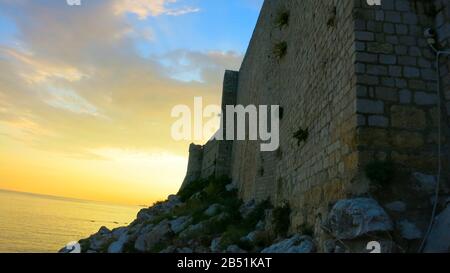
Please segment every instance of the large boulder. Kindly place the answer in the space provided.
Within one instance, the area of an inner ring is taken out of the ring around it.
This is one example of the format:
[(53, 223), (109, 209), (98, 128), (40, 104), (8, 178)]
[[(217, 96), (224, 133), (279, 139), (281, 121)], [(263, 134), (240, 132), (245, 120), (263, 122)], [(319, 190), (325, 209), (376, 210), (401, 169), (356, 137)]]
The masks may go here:
[(153, 220), (155, 216), (152, 212), (152, 209), (150, 208), (145, 208), (140, 210), (137, 215), (137, 219), (135, 219), (139, 222), (149, 221)]
[(205, 227), (205, 222), (201, 222), (194, 225), (191, 225), (185, 229), (179, 234), (179, 238), (183, 239), (192, 238), (197, 236), (201, 234)]
[(116, 240), (110, 244), (108, 248), (108, 253), (122, 253), (124, 245), (128, 242), (129, 238), (128, 229), (127, 227), (121, 227), (115, 229), (111, 231), (112, 236), (112, 240)]
[(141, 252), (151, 252), (154, 247), (163, 242), (167, 240), (172, 235), (172, 231), (168, 220), (164, 220), (155, 226), (148, 232), (144, 233), (143, 231), (137, 238), (135, 244), (135, 249)]
[(126, 227), (120, 227), (115, 229), (114, 229), (111, 231), (114, 238), (117, 239), (119, 239), (125, 232), (125, 234), (128, 233), (128, 228)]
[(214, 238), (211, 242), (210, 249), (211, 252), (216, 253), (221, 251), (221, 247), (220, 243), (221, 241), (221, 237), (216, 237), (218, 238)]
[(282, 241), (266, 248), (261, 251), (261, 253), (311, 253), (315, 251), (315, 245), (312, 238), (308, 236), (302, 236), (297, 234), (290, 238)]
[(256, 231), (253, 231), (249, 233), (245, 236), (244, 236), (240, 239), (243, 241), (253, 242), (257, 240), (256, 239), (258, 238), (258, 235), (262, 232), (258, 230), (254, 230)]
[(96, 234), (91, 235), (88, 240), (89, 240), (89, 249), (96, 251), (101, 251), (105, 249), (111, 242), (114, 238), (112, 232), (107, 228), (103, 226), (99, 230)]
[(215, 215), (219, 213), (221, 210), (223, 206), (219, 204), (213, 204), (207, 208), (204, 212), (205, 215), (210, 216), (210, 217)]
[(430, 253), (446, 253), (450, 252), (450, 205), (441, 213), (436, 217), (433, 227), (430, 233), (426, 244), (423, 252)]
[(159, 214), (163, 213), (167, 213), (169, 212), (176, 207), (181, 205), (182, 203), (179, 197), (174, 195), (170, 195), (167, 201), (163, 202), (157, 204), (152, 207), (152, 210)]
[(175, 234), (177, 234), (184, 230), (190, 223), (192, 219), (192, 217), (188, 216), (182, 216), (170, 221), (170, 226), (172, 230)]
[(153, 207), (143, 209), (138, 212), (137, 219), (138, 222), (149, 221), (153, 220), (156, 216), (163, 214), (168, 213), (175, 208), (181, 205), (182, 203), (181, 199), (178, 196), (174, 195), (170, 195), (167, 200), (163, 202), (159, 202), (152, 206)]
[(257, 205), (256, 201), (254, 200), (250, 200), (241, 205), (239, 211), (244, 219), (245, 218), (254, 210)]
[(353, 239), (371, 232), (386, 231), (392, 230), (393, 226), (392, 221), (384, 210), (374, 199), (368, 198), (358, 198), (354, 199), (350, 199), (338, 201), (334, 206), (328, 216), (327, 225), (330, 230), (335, 237), (342, 240)]
[(108, 253), (122, 253), (123, 251), (124, 246), (128, 241), (129, 237), (127, 233), (122, 233), (118, 240), (109, 245), (108, 249)]

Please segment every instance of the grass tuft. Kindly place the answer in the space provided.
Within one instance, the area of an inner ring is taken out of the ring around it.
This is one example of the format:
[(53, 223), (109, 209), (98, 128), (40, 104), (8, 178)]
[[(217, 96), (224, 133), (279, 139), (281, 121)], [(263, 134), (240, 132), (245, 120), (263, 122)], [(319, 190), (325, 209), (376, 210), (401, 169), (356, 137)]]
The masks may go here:
[(289, 11), (280, 11), (277, 15), (275, 22), (275, 25), (281, 29), (284, 27), (289, 25), (290, 13)]
[(295, 132), (293, 136), (297, 141), (299, 147), (302, 142), (306, 142), (309, 136), (309, 129), (304, 129), (300, 128), (299, 130)]
[(287, 53), (287, 42), (283, 41), (275, 44), (272, 51), (275, 57), (279, 60), (281, 60)]

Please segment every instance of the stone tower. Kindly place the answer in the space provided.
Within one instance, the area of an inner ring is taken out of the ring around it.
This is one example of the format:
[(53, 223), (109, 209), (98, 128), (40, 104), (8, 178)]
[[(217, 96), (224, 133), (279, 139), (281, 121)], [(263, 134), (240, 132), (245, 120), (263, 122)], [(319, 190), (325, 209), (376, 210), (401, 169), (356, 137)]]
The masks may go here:
[(191, 144), (189, 148), (189, 155), (188, 166), (185, 178), (181, 187), (180, 190), (182, 189), (191, 182), (196, 180), (200, 178), (201, 176), (202, 165), (203, 155), (203, 147), (200, 145)]
[[(211, 177), (211, 176), (216, 177), (229, 176), (231, 164), (231, 154), (233, 142), (231, 141), (217, 141), (214, 138), (202, 146), (193, 144), (190, 145), (189, 154), (189, 159), (187, 173), (182, 185), (181, 189), (191, 182), (201, 178), (204, 179)], [(226, 105), (235, 105), (237, 94), (238, 72), (227, 70), (224, 76), (221, 108), (224, 114)], [(221, 129), (218, 133), (222, 131), (224, 136), (226, 131), (223, 125), (227, 123), (225, 117), (221, 123)]]

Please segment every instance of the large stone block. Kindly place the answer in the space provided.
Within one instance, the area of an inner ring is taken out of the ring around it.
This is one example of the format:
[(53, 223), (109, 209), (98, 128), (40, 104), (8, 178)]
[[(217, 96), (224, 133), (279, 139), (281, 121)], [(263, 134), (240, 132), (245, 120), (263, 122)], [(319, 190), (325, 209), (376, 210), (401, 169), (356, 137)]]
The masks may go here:
[(380, 100), (379, 100), (357, 99), (357, 112), (361, 113), (378, 114), (383, 114), (384, 112), (384, 102)]
[(380, 148), (381, 147), (390, 147), (388, 131), (386, 129), (376, 128), (361, 128), (359, 129), (358, 130), (358, 143), (359, 145), (363, 145)]
[(355, 199), (341, 200), (335, 204), (330, 213), (327, 220), (327, 226), (335, 237), (342, 240), (353, 239), (372, 232), (387, 231), (392, 230), (393, 226), (392, 221), (384, 210), (374, 199), (366, 198), (357, 198)]
[(395, 105), (391, 107), (391, 120), (392, 126), (397, 128), (412, 129), (425, 129), (427, 125), (426, 120), (426, 115), (424, 111), (413, 106), (401, 105)]
[(406, 131), (396, 131), (391, 133), (392, 143), (393, 148), (408, 149), (414, 149), (419, 148), (423, 146), (425, 142), (423, 134)]

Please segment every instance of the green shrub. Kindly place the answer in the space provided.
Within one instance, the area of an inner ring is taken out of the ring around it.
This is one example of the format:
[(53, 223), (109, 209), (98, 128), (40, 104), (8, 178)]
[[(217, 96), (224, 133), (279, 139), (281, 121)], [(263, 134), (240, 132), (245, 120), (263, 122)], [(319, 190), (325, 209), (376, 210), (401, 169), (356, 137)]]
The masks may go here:
[(286, 55), (287, 51), (287, 42), (283, 41), (283, 42), (276, 43), (273, 48), (273, 53), (276, 58), (280, 60), (281, 59)]
[[(177, 217), (189, 215), (193, 218), (192, 224), (203, 222), (205, 225), (201, 233), (202, 239), (206, 245), (212, 240), (210, 239), (222, 235), (221, 246), (223, 247), (235, 244), (243, 249), (250, 250), (255, 247), (251, 242), (241, 241), (241, 238), (254, 230), (257, 223), (264, 218), (266, 210), (272, 207), (269, 200), (257, 204), (245, 219), (242, 218), (239, 210), (242, 204), (242, 200), (238, 199), (237, 190), (227, 191), (225, 186), (231, 181), (227, 178), (211, 178), (207, 180), (203, 180), (195, 181), (177, 194), (186, 201), (184, 205), (176, 208), (170, 213), (157, 218), (164, 219), (168, 217)], [(213, 218), (208, 216), (203, 212), (213, 204), (219, 204), (222, 206), (221, 213)], [(199, 199), (190, 197), (200, 191), (204, 197)], [(200, 240), (200, 237), (195, 238)]]
[[(211, 218), (205, 214), (204, 211), (213, 204), (220, 204), (222, 207), (221, 212), (226, 214), (228, 219), (226, 223), (217, 223), (211, 220), (208, 224), (209, 226), (205, 228), (205, 232), (209, 234), (216, 234), (224, 231), (228, 224), (239, 223), (240, 219), (239, 208), (242, 202), (238, 197), (236, 190), (231, 191), (227, 191), (225, 186), (229, 184), (230, 179), (226, 177), (216, 178), (212, 177), (206, 180), (195, 181), (193, 185), (189, 185), (179, 193), (180, 197), (182, 194), (186, 200), (184, 205), (173, 210), (173, 215), (177, 217), (182, 216), (191, 215), (193, 219), (193, 225)], [(189, 197), (197, 193), (201, 193), (202, 198), (197, 199), (189, 199)]]
[(201, 192), (208, 183), (208, 181), (206, 180), (201, 179), (193, 181), (187, 185), (182, 189), (177, 194), (183, 202), (184, 202), (189, 199), (193, 195), (198, 192)]
[(195, 224), (196, 224), (208, 219), (209, 217), (203, 212), (209, 207), (206, 205), (204, 206), (203, 206), (199, 209), (194, 210), (192, 213), (192, 223)]
[(227, 195), (226, 186), (226, 185), (230, 183), (230, 180), (226, 177), (222, 177), (220, 178), (210, 178), (204, 190), (207, 196), (206, 198), (210, 201), (208, 202), (213, 202), (216, 200), (220, 200), (223, 195)]
[(243, 224), (246, 228), (250, 230), (254, 229), (257, 224), (259, 221), (264, 219), (266, 210), (272, 208), (272, 206), (269, 199), (265, 200), (266, 201), (261, 202), (255, 206), (255, 207), (244, 220)]
[(233, 196), (235, 197), (224, 198), (226, 199), (222, 200), (221, 205), (223, 205), (222, 212), (227, 214), (228, 215), (229, 215), (230, 220), (228, 220), (232, 223), (240, 222), (242, 219), (239, 209), (242, 203), (242, 202), (238, 197), (237, 199), (237, 194)]
[(229, 225), (226, 230), (222, 235), (220, 242), (221, 247), (225, 247), (231, 245), (239, 245), (243, 236), (247, 235), (249, 231), (246, 229), (238, 225)]
[(385, 186), (389, 184), (392, 180), (395, 174), (395, 166), (393, 162), (391, 161), (374, 161), (370, 163), (365, 167), (365, 173), (366, 175), (372, 183), (376, 186)]
[(337, 14), (337, 8), (335, 7), (331, 10), (330, 15), (330, 17), (327, 22), (327, 26), (330, 27), (334, 27), (336, 26)]
[(222, 233), (226, 230), (228, 225), (231, 218), (229, 217), (225, 217), (221, 219), (216, 218), (210, 219), (205, 227), (204, 234), (211, 235), (218, 235)]
[(302, 142), (306, 142), (309, 136), (309, 129), (304, 129), (300, 128), (299, 130), (294, 133), (293, 137), (296, 139), (297, 139), (298, 145), (299, 147)]
[(289, 21), (290, 15), (289, 11), (279, 11), (276, 17), (275, 22), (276, 26), (280, 28), (280, 29), (289, 24)]
[(261, 231), (256, 234), (254, 241), (254, 245), (259, 248), (263, 248), (267, 247), (271, 245), (273, 241), (273, 239), (267, 231)]
[(284, 204), (283, 206), (275, 208), (273, 211), (273, 222), (274, 230), (275, 234), (279, 235), (283, 237), (286, 236), (290, 226), (290, 216), (291, 210), (289, 204)]
[(241, 201), (235, 202), (229, 207), (228, 213), (231, 213), (230, 218), (227, 222), (226, 228), (222, 235), (221, 244), (222, 246), (237, 245), (241, 248), (245, 250), (250, 250), (254, 248), (254, 244), (250, 242), (241, 240), (242, 237), (245, 236), (255, 229), (255, 227), (259, 221), (264, 219), (265, 213), (266, 210), (272, 207), (272, 206), (269, 200), (264, 201), (257, 204), (253, 210), (243, 219), (240, 213), (239, 209), (241, 205)]

